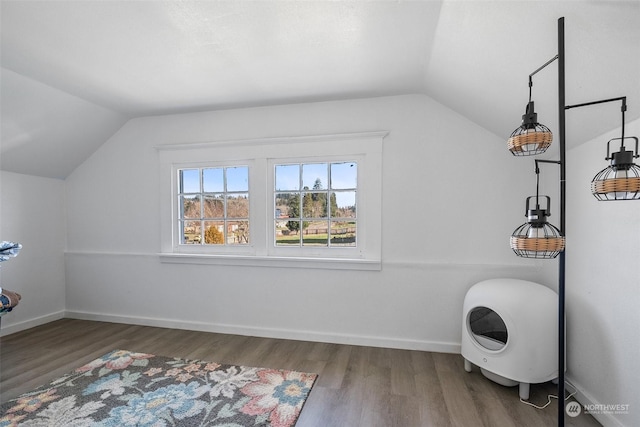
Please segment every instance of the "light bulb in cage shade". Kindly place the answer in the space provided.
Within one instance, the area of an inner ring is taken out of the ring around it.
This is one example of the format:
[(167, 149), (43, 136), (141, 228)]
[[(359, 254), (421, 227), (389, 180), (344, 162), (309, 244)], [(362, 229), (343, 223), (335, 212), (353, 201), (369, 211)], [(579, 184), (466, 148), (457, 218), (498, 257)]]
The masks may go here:
[(544, 227), (533, 227), (533, 226), (528, 228), (527, 233), (527, 238), (544, 238), (547, 234), (545, 231)]
[(609, 156), (609, 145), (612, 140), (622, 140), (623, 144), (625, 137), (610, 140), (607, 144), (607, 155), (606, 160), (611, 160), (611, 165), (599, 172), (593, 179), (591, 185), (592, 194), (600, 201), (621, 200), (640, 200), (640, 167), (633, 162), (633, 159), (640, 157), (638, 153), (638, 137), (627, 137), (635, 140), (635, 153), (626, 149), (622, 144), (619, 151)]
[(537, 114), (534, 110), (534, 102), (530, 101), (527, 105), (525, 114), (522, 117), (522, 124), (516, 129), (511, 134), (507, 144), (509, 149), (514, 156), (526, 156), (544, 153), (551, 144), (553, 138), (552, 133), (549, 128), (544, 125), (537, 122)]
[[(516, 229), (512, 234), (510, 240), (510, 246), (516, 255), (528, 258), (543, 258), (547, 259), (554, 258), (565, 249), (565, 238), (562, 234), (559, 229), (547, 222), (547, 217), (550, 216), (550, 198), (547, 196), (532, 196), (527, 198), (526, 203), (526, 210), (527, 222)], [(539, 198), (544, 198), (547, 202), (546, 208), (540, 208), (538, 201)], [(536, 205), (535, 209), (530, 209), (529, 203), (532, 198), (536, 198)]]

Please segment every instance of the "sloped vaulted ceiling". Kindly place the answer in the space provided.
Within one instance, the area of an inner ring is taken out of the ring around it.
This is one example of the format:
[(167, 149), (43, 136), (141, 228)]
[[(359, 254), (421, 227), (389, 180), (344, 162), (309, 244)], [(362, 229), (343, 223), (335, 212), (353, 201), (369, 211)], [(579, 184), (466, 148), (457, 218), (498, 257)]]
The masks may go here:
[[(629, 96), (628, 120), (640, 117), (640, 2), (636, 1), (308, 1), (36, 1), (0, 0), (1, 25), (2, 169), (63, 179), (130, 118), (158, 114), (415, 93), (424, 93), (504, 138), (518, 125), (528, 97), (527, 75), (556, 53), (556, 23), (559, 16), (566, 16), (567, 52), (567, 101), (573, 103), (624, 95)], [(619, 109), (598, 107), (567, 117), (575, 127), (569, 144), (579, 143), (620, 125)], [(541, 121), (553, 128), (557, 122), (556, 90), (557, 78), (554, 68), (534, 78), (534, 97)]]

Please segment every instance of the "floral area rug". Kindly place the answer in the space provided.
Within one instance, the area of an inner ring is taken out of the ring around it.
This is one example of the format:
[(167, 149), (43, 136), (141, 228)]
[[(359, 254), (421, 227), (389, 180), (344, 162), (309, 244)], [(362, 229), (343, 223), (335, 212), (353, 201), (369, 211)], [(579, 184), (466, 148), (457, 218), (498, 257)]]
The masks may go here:
[(230, 427), (263, 426), (283, 427), (295, 424), (317, 376), (309, 373), (229, 365), (193, 360), (184, 360), (122, 350), (115, 350), (44, 386), (0, 405), (0, 426), (72, 426), (76, 427), (167, 426), (221, 426)]

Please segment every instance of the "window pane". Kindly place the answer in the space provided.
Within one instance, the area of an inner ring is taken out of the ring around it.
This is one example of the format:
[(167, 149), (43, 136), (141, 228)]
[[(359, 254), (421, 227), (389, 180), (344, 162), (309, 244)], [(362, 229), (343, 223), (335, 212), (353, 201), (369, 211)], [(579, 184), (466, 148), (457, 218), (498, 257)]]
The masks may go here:
[(331, 246), (344, 246), (349, 247), (351, 246), (356, 247), (356, 222), (339, 221), (331, 221)]
[(232, 245), (244, 245), (249, 243), (249, 221), (228, 221), (227, 226), (227, 244)]
[(353, 189), (357, 188), (357, 164), (353, 162), (346, 162), (342, 163), (331, 163), (331, 189)]
[(226, 168), (227, 182), (227, 187), (226, 191), (230, 192), (241, 191), (248, 191), (248, 167), (244, 166), (238, 167), (232, 167)]
[(227, 218), (249, 218), (249, 195), (246, 193), (242, 193), (244, 194), (232, 195), (227, 196)]
[(300, 242), (300, 236), (299, 232), (300, 228), (300, 221), (292, 220), (275, 220), (275, 244), (278, 246), (299, 246)]
[(304, 164), (302, 167), (302, 183), (303, 189), (311, 189), (316, 190), (325, 189), (328, 182), (327, 175), (328, 171), (327, 168), (328, 166), (325, 162), (320, 164)]
[(204, 218), (224, 218), (224, 200), (223, 195), (219, 194), (214, 195), (204, 195)]
[(211, 193), (216, 192), (224, 192), (224, 185), (223, 168), (208, 168), (203, 170), (203, 192)]
[(327, 192), (318, 192), (316, 193), (305, 193), (303, 197), (303, 216), (306, 218), (327, 218)]
[(205, 221), (204, 224), (205, 230), (204, 237), (205, 243), (211, 245), (224, 244), (224, 221)]
[(201, 244), (201, 236), (200, 232), (201, 230), (200, 221), (180, 221), (181, 233), (180, 231), (181, 240), (180, 244)]
[(307, 222), (303, 223), (303, 228), (304, 226), (302, 241), (303, 239), (303, 246), (328, 246), (328, 222), (324, 221), (315, 221), (313, 222)]
[(274, 211), (275, 218), (300, 218), (300, 197), (299, 193), (277, 193), (275, 200), (275, 213)]
[(193, 196), (180, 196), (180, 218), (185, 219), (191, 219), (200, 218), (201, 213), (200, 208), (200, 204), (201, 204), (199, 195), (195, 195)]
[(249, 185), (248, 180), (249, 166), (234, 166), (232, 167), (213, 167), (198, 169), (179, 169), (179, 208), (178, 215), (180, 244), (237, 245), (245, 245), (249, 243)]
[(200, 178), (199, 169), (184, 169), (180, 171), (180, 181), (179, 185), (180, 193), (196, 193), (200, 192)]
[[(296, 165), (275, 165), (275, 172), (276, 191), (274, 207), (275, 241), (276, 246), (296, 245), (309, 246), (356, 246), (355, 232), (357, 179), (357, 162), (350, 161), (331, 163), (312, 163)], [(330, 225), (337, 227), (334, 233), (330, 229)]]
[(275, 170), (275, 190), (279, 191), (296, 190), (300, 190), (300, 165), (294, 164), (296, 165), (276, 165)]
[(356, 191), (341, 191), (331, 193), (331, 209), (332, 217), (341, 218), (356, 218)]

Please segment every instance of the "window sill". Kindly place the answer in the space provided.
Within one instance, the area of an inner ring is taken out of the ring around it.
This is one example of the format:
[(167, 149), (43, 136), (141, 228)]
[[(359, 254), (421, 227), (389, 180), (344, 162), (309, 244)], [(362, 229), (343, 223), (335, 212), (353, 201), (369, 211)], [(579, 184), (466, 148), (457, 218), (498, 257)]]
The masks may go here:
[(283, 257), (220, 255), (214, 255), (171, 253), (160, 253), (159, 258), (162, 263), (189, 264), (197, 264), (231, 266), (275, 267), (320, 269), (341, 270), (356, 270), (381, 271), (381, 261), (377, 260), (354, 259), (324, 258)]

